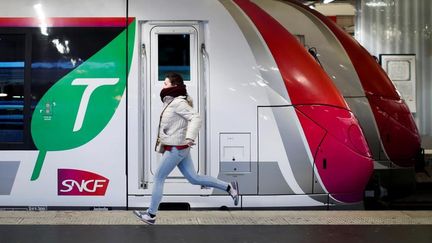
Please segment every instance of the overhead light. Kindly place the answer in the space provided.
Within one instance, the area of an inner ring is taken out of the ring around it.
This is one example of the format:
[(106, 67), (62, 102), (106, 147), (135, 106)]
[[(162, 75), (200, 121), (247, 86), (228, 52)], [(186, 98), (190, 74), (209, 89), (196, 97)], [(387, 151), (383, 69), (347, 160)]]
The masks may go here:
[(40, 27), (42, 36), (43, 35), (48, 36), (47, 27), (47, 23), (44, 11), (43, 12), (42, 4), (39, 3), (34, 5), (33, 6), (35, 10), (40, 23), (39, 27)]
[(335, 0), (324, 0), (323, 3), (326, 4), (333, 2)]
[(59, 39), (53, 39), (51, 42), (54, 44), (57, 49), (59, 53), (63, 54), (67, 54), (70, 52), (69, 45), (68, 47), (69, 41), (67, 40), (65, 40), (64, 43), (61, 43)]
[(1, 86), (0, 89), (0, 97), (7, 97), (8, 95), (8, 94), (4, 92), (4, 86)]
[(367, 1), (366, 6), (371, 7), (386, 7), (391, 5), (387, 3), (382, 1), (377, 1), (379, 2), (368, 2)]

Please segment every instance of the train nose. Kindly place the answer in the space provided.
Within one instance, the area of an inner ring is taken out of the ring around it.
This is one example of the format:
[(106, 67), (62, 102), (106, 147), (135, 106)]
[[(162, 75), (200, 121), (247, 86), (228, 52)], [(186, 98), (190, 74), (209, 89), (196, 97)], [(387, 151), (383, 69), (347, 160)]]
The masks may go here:
[(421, 141), (417, 127), (407, 105), (401, 100), (387, 99), (380, 96), (368, 96), (372, 108), (379, 128), (381, 139), (389, 159), (399, 166), (407, 167), (414, 166), (416, 156), (420, 149), (421, 145)]
[(373, 163), (369, 149), (363, 134), (357, 120), (351, 112), (340, 108), (322, 105), (295, 106), (295, 107), (314, 159), (315, 172), (321, 181), (322, 185), (331, 196), (338, 201), (349, 203), (358, 202), (362, 200), (365, 187), (373, 171)]

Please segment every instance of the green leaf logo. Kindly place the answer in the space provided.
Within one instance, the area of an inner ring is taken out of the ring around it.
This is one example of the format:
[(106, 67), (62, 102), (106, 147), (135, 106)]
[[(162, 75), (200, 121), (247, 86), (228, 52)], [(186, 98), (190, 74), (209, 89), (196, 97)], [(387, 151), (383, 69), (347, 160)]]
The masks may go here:
[[(47, 151), (55, 151), (66, 150), (78, 147), (88, 142), (98, 135), (106, 126), (114, 114), (125, 90), (126, 78), (126, 51), (124, 47), (126, 42), (126, 29), (106, 46), (78, 67), (58, 81), (55, 85), (51, 87), (38, 103), (33, 114), (31, 126), (32, 137), (39, 151), (38, 157), (30, 180), (38, 180)], [(135, 20), (129, 26), (128, 50), (130, 63), (132, 55), (135, 30)]]

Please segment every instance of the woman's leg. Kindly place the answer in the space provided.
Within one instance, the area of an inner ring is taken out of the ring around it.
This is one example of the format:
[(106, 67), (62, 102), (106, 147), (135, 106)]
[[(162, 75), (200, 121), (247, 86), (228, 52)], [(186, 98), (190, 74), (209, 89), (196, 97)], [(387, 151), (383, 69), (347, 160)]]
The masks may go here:
[(170, 151), (165, 151), (161, 159), (161, 163), (154, 177), (154, 184), (152, 194), (151, 203), (148, 209), (148, 213), (156, 215), (160, 203), (163, 195), (163, 191), (164, 183), (166, 178), (177, 165), (180, 161), (184, 159), (179, 153), (177, 149), (174, 148)]
[(210, 176), (206, 176), (198, 175), (196, 172), (194, 168), (193, 162), (188, 148), (184, 150), (180, 151), (180, 153), (184, 153), (184, 159), (177, 165), (180, 170), (184, 176), (188, 179), (189, 182), (195, 185), (200, 185), (204, 186), (217, 188), (221, 190), (226, 191), (228, 187), (229, 183), (222, 181)]

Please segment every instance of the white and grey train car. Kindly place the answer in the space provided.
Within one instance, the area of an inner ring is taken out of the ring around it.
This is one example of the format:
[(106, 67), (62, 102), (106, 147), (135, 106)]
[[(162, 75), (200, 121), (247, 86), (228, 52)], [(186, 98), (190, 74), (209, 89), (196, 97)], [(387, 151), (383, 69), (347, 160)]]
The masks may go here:
[[(177, 0), (53, 1), (55, 0), (0, 2), (0, 207), (90, 207), (129, 208), (145, 207), (149, 204), (154, 174), (161, 156), (153, 151), (162, 104), (159, 95), (166, 72), (174, 71), (183, 75), (188, 91), (204, 121), (196, 146), (191, 150), (197, 173), (239, 182), (241, 197), (239, 207), (324, 207), (357, 204), (362, 201), (364, 189), (373, 170), (372, 158), (362, 130), (342, 95), (330, 78), (290, 31), (280, 22), (272, 9), (265, 8), (265, 1), (233, 0)], [(235, 207), (225, 192), (188, 183), (179, 171), (175, 169), (165, 183), (163, 203), (183, 203), (195, 208)]]

